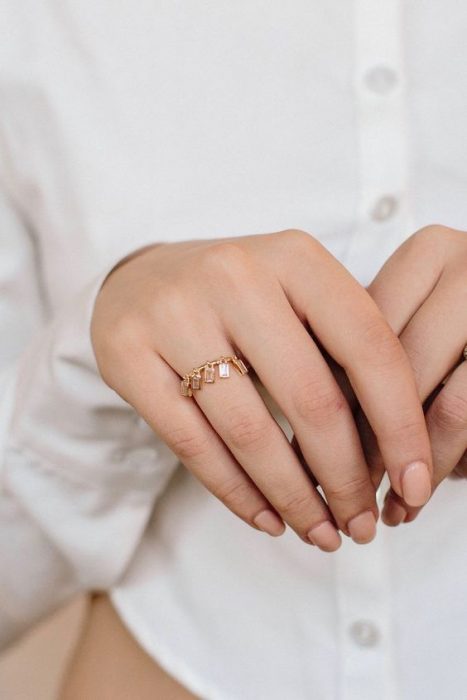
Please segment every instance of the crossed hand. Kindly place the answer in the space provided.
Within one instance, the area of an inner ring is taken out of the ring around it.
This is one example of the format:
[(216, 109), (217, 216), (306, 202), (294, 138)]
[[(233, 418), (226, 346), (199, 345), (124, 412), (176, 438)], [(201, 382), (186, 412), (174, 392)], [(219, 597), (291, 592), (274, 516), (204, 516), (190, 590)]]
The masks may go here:
[[(274, 536), (282, 533), (287, 523), (303, 541), (334, 552), (341, 543), (340, 530), (359, 544), (371, 541), (375, 535), (378, 510), (375, 491), (387, 471), (391, 485), (381, 517), (389, 526), (413, 520), (443, 479), (451, 474), (467, 475), (467, 362), (460, 361), (467, 341), (467, 233), (436, 225), (418, 231), (388, 260), (366, 291), (314, 237), (296, 230), (226, 239), (160, 244), (138, 251), (114, 268), (97, 297), (92, 324), (92, 340), (102, 379), (132, 406), (190, 470), (224, 504), (247, 523)], [(228, 379), (219, 377), (188, 397), (180, 395), (180, 378), (208, 360), (238, 355), (252, 368), (248, 374), (231, 371)], [(270, 394), (294, 431), (291, 443), (269, 411), (253, 379), (254, 375)]]

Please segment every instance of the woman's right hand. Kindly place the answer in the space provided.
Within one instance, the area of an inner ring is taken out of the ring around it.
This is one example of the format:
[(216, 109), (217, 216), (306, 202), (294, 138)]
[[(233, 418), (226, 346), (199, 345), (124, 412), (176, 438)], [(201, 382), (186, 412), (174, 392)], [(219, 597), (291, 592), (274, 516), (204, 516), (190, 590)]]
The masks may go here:
[[(103, 380), (129, 402), (192, 473), (231, 510), (249, 524), (276, 536), (283, 532), (285, 520), (303, 540), (330, 552), (340, 547), (338, 528), (361, 544), (374, 538), (378, 510), (373, 486), (351, 410), (322, 353), (320, 346), (344, 369), (361, 406), (375, 432), (393, 489), (415, 506), (420, 482), (431, 483), (432, 461), (424, 417), (409, 363), (399, 342), (368, 293), (312, 236), (295, 229), (275, 233), (216, 240), (159, 244), (136, 253), (116, 267), (107, 278), (97, 298), (92, 323), (92, 342)], [(180, 395), (180, 377), (209, 360), (236, 354), (245, 358), (292, 426), (299, 449), (293, 448), (263, 402), (250, 375), (231, 374), (229, 381), (218, 379), (189, 398)], [(326, 502), (315, 486), (322, 486)]]

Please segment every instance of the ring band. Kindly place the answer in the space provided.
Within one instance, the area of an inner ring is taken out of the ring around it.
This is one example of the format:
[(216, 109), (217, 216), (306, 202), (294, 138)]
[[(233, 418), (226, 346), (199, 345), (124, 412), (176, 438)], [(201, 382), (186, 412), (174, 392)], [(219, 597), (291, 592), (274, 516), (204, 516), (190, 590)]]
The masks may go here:
[(467, 344), (464, 348), (463, 353), (463, 358), (466, 362), (467, 360)]
[(235, 355), (233, 356), (223, 356), (215, 360), (209, 361), (200, 366), (194, 368), (188, 373), (184, 375), (181, 381), (181, 395), (187, 397), (191, 397), (194, 390), (201, 390), (203, 383), (214, 383), (216, 379), (216, 366), (218, 369), (218, 374), (219, 378), (228, 378), (230, 375), (230, 363), (233, 365), (240, 375), (245, 375), (249, 371), (246, 365), (242, 359)]

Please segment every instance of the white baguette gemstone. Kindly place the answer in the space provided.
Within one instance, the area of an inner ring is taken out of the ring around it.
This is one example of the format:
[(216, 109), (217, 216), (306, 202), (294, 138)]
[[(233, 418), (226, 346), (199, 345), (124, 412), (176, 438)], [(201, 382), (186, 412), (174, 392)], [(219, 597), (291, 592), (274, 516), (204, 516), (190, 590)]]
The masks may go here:
[(215, 367), (212, 365), (208, 365), (205, 367), (204, 374), (204, 379), (205, 383), (214, 383), (215, 381)]
[(191, 388), (194, 390), (199, 390), (201, 387), (201, 373), (196, 373), (198, 374), (194, 374), (191, 378)]
[(224, 378), (228, 378), (229, 376), (229, 369), (230, 371), (229, 365), (227, 362), (223, 362), (219, 364), (219, 377)]

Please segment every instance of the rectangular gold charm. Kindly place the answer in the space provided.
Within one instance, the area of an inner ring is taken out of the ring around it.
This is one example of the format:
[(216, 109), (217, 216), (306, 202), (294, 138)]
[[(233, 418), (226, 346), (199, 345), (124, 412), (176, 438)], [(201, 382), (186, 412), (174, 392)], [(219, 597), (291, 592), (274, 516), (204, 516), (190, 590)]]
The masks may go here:
[(243, 361), (239, 358), (233, 358), (232, 361), (236, 368), (242, 376), (243, 375), (249, 372), (246, 366)]
[(204, 379), (205, 383), (214, 383), (215, 381), (215, 367), (212, 365), (207, 365), (204, 370)]
[(189, 379), (183, 379), (181, 382), (181, 395), (186, 397), (190, 397), (192, 396), (192, 392)]
[(194, 374), (191, 378), (191, 387), (193, 390), (197, 390), (201, 389), (201, 373), (196, 373), (198, 374)]

